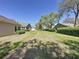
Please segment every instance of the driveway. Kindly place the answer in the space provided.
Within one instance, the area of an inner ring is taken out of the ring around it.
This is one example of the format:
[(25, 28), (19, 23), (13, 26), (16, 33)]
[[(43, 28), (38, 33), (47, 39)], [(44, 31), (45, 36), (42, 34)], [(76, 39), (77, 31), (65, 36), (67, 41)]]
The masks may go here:
[(12, 35), (1, 37), (0, 38), (0, 44), (7, 42), (11, 42), (9, 41), (14, 42), (19, 41), (23, 39), (25, 35), (26, 34), (21, 34), (23, 35)]

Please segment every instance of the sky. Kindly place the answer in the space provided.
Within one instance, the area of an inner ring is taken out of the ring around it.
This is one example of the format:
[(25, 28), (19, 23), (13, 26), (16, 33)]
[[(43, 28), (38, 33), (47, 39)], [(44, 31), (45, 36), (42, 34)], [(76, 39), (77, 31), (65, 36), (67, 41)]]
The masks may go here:
[(28, 23), (32, 23), (30, 24), (34, 25), (39, 21), (40, 17), (44, 15), (48, 15), (49, 13), (58, 11), (58, 1), (60, 0), (0, 0), (0, 15), (4, 16), (11, 19), (18, 21), (16, 22)]

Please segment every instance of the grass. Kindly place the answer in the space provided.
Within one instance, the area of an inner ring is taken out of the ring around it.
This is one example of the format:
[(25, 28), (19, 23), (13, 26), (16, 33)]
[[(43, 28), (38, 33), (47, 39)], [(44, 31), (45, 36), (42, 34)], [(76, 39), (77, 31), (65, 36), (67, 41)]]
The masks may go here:
[[(54, 39), (60, 40), (58, 41), (71, 40), (79, 41), (79, 37), (72, 36), (61, 34), (54, 32), (42, 31), (37, 31), (31, 32), (33, 31), (29, 32), (28, 31), (28, 35), (27, 34), (26, 35), (25, 39), (30, 38), (29, 37), (33, 37), (34, 37), (34, 36), (39, 38), (40, 36), (40, 39), (44, 37), (44, 38), (48, 38), (49, 41), (49, 38), (47, 37), (51, 37), (52, 41)], [(28, 38), (27, 36), (29, 36)]]
[[(35, 39), (45, 41), (43, 43), (47, 41), (48, 46), (50, 44), (52, 44), (48, 42), (54, 42), (58, 44), (59, 43), (61, 43), (62, 46), (64, 46), (60, 48), (66, 47), (63, 45), (67, 45), (69, 47), (70, 53), (70, 54), (74, 54), (79, 56), (79, 37), (72, 36), (61, 34), (55, 32), (41, 31), (28, 31), (30, 32), (26, 32), (24, 35), (24, 39), (23, 37), (21, 41), (12, 43), (7, 46), (2, 48), (1, 46), (0, 49), (0, 56), (1, 58), (5, 56), (7, 53), (8, 55), (8, 52), (14, 49), (14, 51), (17, 47), (22, 46), (20, 45), (24, 42), (26, 42), (30, 40)], [(60, 46), (59, 45), (59, 47), (60, 47)], [(63, 50), (64, 50), (64, 49), (63, 48)]]
[[(42, 40), (42, 41), (53, 41), (53, 42), (57, 42), (58, 41), (59, 43), (64, 43), (62, 44), (63, 47), (63, 44), (64, 44), (68, 46), (71, 48), (71, 45), (73, 45), (73, 47), (79, 46), (78, 42), (79, 43), (79, 37), (75, 37), (75, 36), (69, 36), (69, 35), (60, 34), (55, 32), (48, 32), (48, 31), (34, 31), (34, 32), (28, 32), (30, 36), (29, 37), (25, 37), (25, 39), (24, 40), (26, 40), (27, 38), (30, 38), (30, 37), (33, 38), (33, 37), (39, 40)], [(75, 50), (75, 49), (72, 49), (72, 50)], [(79, 48), (76, 48), (79, 49)], [(73, 45), (73, 44), (75, 44)], [(75, 46), (74, 45), (75, 45)], [(77, 52), (78, 52), (78, 51)]]
[(10, 42), (7, 42), (1, 45), (0, 46), (0, 59), (1, 59), (8, 54), (10, 54), (8, 53), (12, 50), (17, 50), (15, 49), (21, 46), (23, 42), (21, 41), (13, 43)]
[[(64, 44), (70, 47), (71, 49), (71, 44), (73, 48), (74, 47), (73, 49), (70, 50), (74, 51), (73, 50), (77, 52), (79, 53), (78, 50), (79, 52), (78, 48), (79, 49), (78, 45), (79, 47), (79, 37), (72, 36), (61, 34), (54, 32), (42, 31), (36, 31), (34, 32), (29, 32), (30, 35), (34, 35), (34, 39), (35, 38), (39, 40), (46, 41), (51, 41), (55, 42), (58, 41), (59, 43), (63, 43), (62, 45), (63, 47), (63, 44)], [(76, 48), (76, 46), (78, 51), (77, 51), (74, 49), (75, 47)]]
[(79, 37), (72, 36), (61, 34), (53, 32), (53, 36), (55, 37), (60, 41), (68, 40), (72, 40), (79, 41)]

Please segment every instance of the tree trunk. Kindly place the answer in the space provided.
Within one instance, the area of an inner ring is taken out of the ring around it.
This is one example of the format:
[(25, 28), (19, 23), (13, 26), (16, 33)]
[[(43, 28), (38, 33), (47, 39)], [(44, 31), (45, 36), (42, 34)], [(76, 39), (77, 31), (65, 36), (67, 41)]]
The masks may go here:
[(53, 28), (52, 27), (52, 25), (51, 21), (48, 25), (49, 29)]
[(76, 16), (75, 19), (74, 28), (76, 25), (76, 18), (77, 20)]
[(76, 14), (75, 19), (74, 27), (76, 27), (76, 23), (78, 16), (78, 14)]
[(60, 21), (60, 16), (58, 19), (58, 25)]

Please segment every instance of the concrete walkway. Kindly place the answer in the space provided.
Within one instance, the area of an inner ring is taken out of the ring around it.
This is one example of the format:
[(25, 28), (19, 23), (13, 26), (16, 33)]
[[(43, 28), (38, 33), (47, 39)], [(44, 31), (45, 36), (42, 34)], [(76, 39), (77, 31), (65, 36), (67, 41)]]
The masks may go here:
[(0, 38), (0, 44), (7, 42), (14, 42), (22, 40), (24, 38), (25, 34), (21, 34), (23, 35), (12, 35), (1, 37)]

